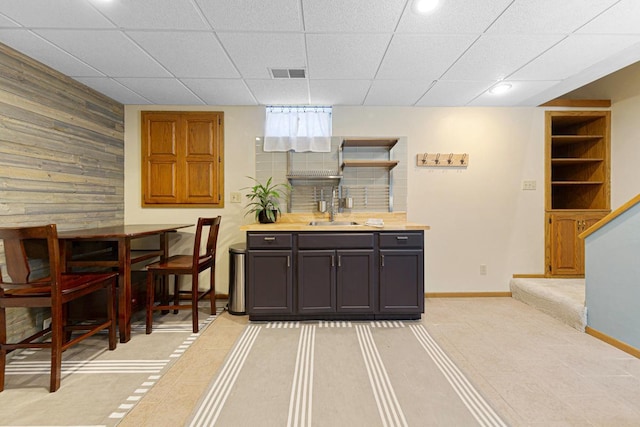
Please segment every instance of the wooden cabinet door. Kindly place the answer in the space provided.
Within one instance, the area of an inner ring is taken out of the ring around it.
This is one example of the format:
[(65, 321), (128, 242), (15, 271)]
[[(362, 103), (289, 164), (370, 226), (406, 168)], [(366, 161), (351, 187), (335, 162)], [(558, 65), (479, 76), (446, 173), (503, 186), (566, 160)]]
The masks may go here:
[(180, 119), (178, 114), (155, 112), (151, 114), (143, 113), (142, 134), (143, 157), (142, 168), (143, 196), (143, 204), (174, 204), (180, 202), (178, 191), (178, 171), (180, 161), (178, 151), (180, 146), (181, 132)]
[(380, 249), (379, 285), (380, 307), (380, 313), (422, 313), (424, 306), (424, 279), (423, 250), (414, 249)]
[(293, 284), (292, 261), (292, 250), (259, 250), (257, 251), (248, 251), (247, 260), (247, 297), (248, 305), (247, 309), (249, 314), (293, 314)]
[(583, 253), (580, 240), (578, 237), (579, 233), (578, 224), (579, 218), (573, 214), (551, 214), (549, 224), (549, 240), (550, 262), (549, 271), (551, 275), (579, 275), (584, 273), (581, 270), (581, 263), (580, 259)]
[[(581, 222), (578, 223), (578, 228), (579, 234), (584, 232), (603, 218), (607, 213), (586, 213), (581, 216)], [(584, 239), (579, 238), (580, 257), (579, 262), (580, 267), (581, 275), (584, 275), (585, 271), (585, 258)]]
[(571, 213), (555, 213), (549, 214), (548, 225), (548, 229), (549, 273), (554, 276), (579, 276), (584, 275), (584, 241), (578, 236), (606, 215), (605, 213), (589, 213), (573, 212)]
[(143, 205), (163, 205), (208, 206), (215, 205), (222, 208), (223, 180), (223, 138), (222, 113), (210, 112), (142, 112), (142, 167)]
[(373, 313), (375, 309), (375, 259), (373, 250), (337, 250), (337, 279), (336, 283), (337, 309), (338, 312), (362, 313)]
[(302, 314), (325, 313), (332, 313), (336, 311), (336, 254), (334, 250), (299, 250), (297, 258), (297, 289), (298, 313)]

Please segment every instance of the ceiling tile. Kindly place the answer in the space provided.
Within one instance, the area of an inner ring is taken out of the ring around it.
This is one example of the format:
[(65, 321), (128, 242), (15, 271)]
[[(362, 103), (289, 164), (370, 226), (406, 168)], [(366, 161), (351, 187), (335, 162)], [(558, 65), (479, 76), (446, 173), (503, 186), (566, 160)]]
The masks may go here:
[(598, 14), (605, 10), (619, 0), (560, 0), (515, 0), (513, 4), (505, 11), (487, 31), (487, 33), (516, 34), (528, 33), (551, 34), (568, 34), (574, 31)]
[(0, 30), (0, 38), (2, 42), (16, 50), (68, 76), (103, 76), (100, 72), (92, 68), (60, 49), (40, 37), (29, 30), (23, 29), (11, 29), (9, 30)]
[(167, 78), (118, 78), (117, 81), (131, 90), (150, 100), (153, 104), (168, 105), (200, 105), (205, 103), (198, 98), (185, 86), (175, 79)]
[[(513, 87), (505, 94), (500, 95), (492, 94), (486, 91), (482, 93), (475, 99), (468, 103), (469, 106), (506, 106), (504, 105), (514, 106), (519, 105), (526, 106), (522, 103), (536, 94), (557, 84), (558, 81), (508, 81)], [(536, 105), (525, 105), (528, 106), (538, 106)]]
[(388, 80), (378, 80), (374, 81), (363, 105), (400, 106), (414, 105), (418, 101), (431, 85), (432, 81)]
[(113, 79), (105, 77), (77, 77), (74, 79), (109, 97), (123, 104), (151, 104), (151, 101), (133, 92), (129, 89)]
[(202, 30), (210, 28), (201, 15), (190, 0), (136, 0), (134, 1), (127, 1), (105, 2), (95, 1), (94, 5), (106, 16), (120, 28), (127, 29), (181, 29)]
[(310, 97), (310, 104), (315, 105), (362, 105), (371, 84), (371, 80), (310, 80), (309, 84), (311, 96)]
[(464, 106), (481, 93), (485, 91), (493, 85), (494, 81), (437, 81), (415, 105), (418, 106)]
[(246, 78), (263, 79), (270, 78), (269, 68), (306, 68), (306, 58), (303, 34), (289, 33), (219, 33), (219, 38), (222, 44), (233, 60), (241, 75)]
[(432, 81), (439, 79), (447, 69), (473, 42), (478, 37), (471, 35), (433, 35), (401, 34), (394, 37), (391, 43), (376, 77), (382, 79), (403, 79)]
[(216, 31), (224, 30), (241, 31), (301, 31), (302, 27), (300, 16), (299, 0), (271, 0), (267, 1), (261, 0), (196, 0), (205, 16)]
[[(413, 0), (125, 0), (104, 3), (98, 0), (0, 0), (0, 40), (71, 77), (81, 78), (126, 102), (196, 103), (223, 103), (227, 105), (283, 104), (388, 105), (508, 105), (513, 102), (539, 104), (559, 96), (640, 59), (640, 0), (443, 0), (431, 15), (418, 15), (412, 10)], [(488, 98), (483, 91), (500, 79), (519, 81), (519, 89), (506, 97)], [(276, 68), (306, 68), (308, 78), (300, 80), (273, 80), (267, 69)]]
[(307, 41), (309, 76), (314, 79), (326, 79), (330, 78), (343, 79), (372, 79), (378, 68), (390, 39), (390, 35), (382, 34), (346, 34), (342, 35), (314, 34), (307, 34)]
[(615, 53), (640, 42), (640, 35), (629, 36), (625, 35), (572, 35), (509, 77), (510, 79), (523, 80), (561, 80), (569, 77)]
[(405, 10), (397, 30), (399, 32), (415, 32), (436, 34), (470, 33), (479, 34), (486, 30), (493, 21), (505, 10), (513, 0), (495, 0), (489, 1), (467, 0), (443, 1), (433, 13), (426, 15), (421, 15), (414, 12), (411, 7), (412, 1), (410, 0)]
[(406, 0), (369, 1), (353, 0), (303, 0), (304, 26), (306, 31), (317, 32), (391, 32), (395, 29), (405, 4)]
[(606, 11), (578, 30), (577, 33), (608, 34), (638, 34), (640, 31), (640, 2), (637, 0), (622, 0)]
[(11, 28), (20, 27), (20, 25), (16, 22), (5, 16), (1, 14), (0, 15), (0, 28)]
[(272, 80), (258, 80), (248, 79), (247, 83), (251, 91), (254, 95), (259, 104), (267, 105), (274, 104), (279, 105), (284, 104), (303, 105), (309, 104), (308, 85), (306, 79)]
[(121, 32), (117, 31), (96, 30), (92, 31), (76, 30), (38, 30), (37, 33), (74, 56), (110, 77), (167, 77), (171, 75), (144, 52), (140, 48)]
[(558, 35), (513, 35), (482, 35), (446, 73), (442, 78), (448, 80), (463, 80), (471, 78), (473, 80), (499, 80), (505, 78), (561, 40), (564, 36)]
[(126, 33), (146, 51), (174, 75), (179, 78), (228, 78), (239, 77), (238, 73), (212, 32), (167, 32), (131, 31)]
[(26, 27), (49, 28), (114, 28), (114, 25), (110, 22), (85, 0), (68, 0), (62, 1), (40, 0), (2, 0), (1, 5), (2, 13)]
[(256, 101), (243, 81), (239, 79), (181, 79), (181, 81), (199, 97), (209, 105), (257, 105)]

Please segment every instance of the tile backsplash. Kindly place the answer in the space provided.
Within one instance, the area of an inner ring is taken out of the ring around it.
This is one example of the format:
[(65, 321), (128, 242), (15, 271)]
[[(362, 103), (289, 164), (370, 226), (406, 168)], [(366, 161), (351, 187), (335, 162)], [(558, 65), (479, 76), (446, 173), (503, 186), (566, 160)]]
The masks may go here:
[[(271, 176), (274, 182), (290, 182), (293, 187), (292, 197), (288, 207), (289, 212), (305, 213), (315, 211), (317, 200), (330, 198), (331, 188), (338, 185), (342, 197), (351, 196), (354, 204), (351, 212), (380, 212), (387, 211), (404, 212), (407, 207), (407, 159), (406, 138), (401, 137), (391, 150), (379, 147), (343, 147), (342, 159), (375, 160), (398, 160), (397, 166), (389, 170), (383, 167), (346, 167), (341, 171), (339, 151), (344, 137), (332, 137), (330, 152), (324, 153), (306, 152), (302, 153), (286, 152), (264, 152), (263, 147), (263, 138), (257, 136), (255, 144), (256, 179), (263, 183)], [(287, 179), (292, 175), (313, 176), (313, 179)], [(318, 176), (338, 175), (342, 172), (342, 179), (325, 179)]]

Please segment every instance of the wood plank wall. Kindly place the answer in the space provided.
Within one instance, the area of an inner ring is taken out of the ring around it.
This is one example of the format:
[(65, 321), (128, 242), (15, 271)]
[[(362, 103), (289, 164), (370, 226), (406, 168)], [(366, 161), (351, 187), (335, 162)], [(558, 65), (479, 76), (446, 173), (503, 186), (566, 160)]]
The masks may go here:
[[(56, 222), (59, 230), (121, 224), (124, 219), (124, 106), (117, 102), (46, 66), (0, 43), (0, 226), (37, 225)], [(23, 336), (31, 330), (41, 327), (41, 320), (47, 313), (14, 309), (7, 312), (11, 338)], [(0, 245), (0, 268), (5, 271), (3, 250)]]

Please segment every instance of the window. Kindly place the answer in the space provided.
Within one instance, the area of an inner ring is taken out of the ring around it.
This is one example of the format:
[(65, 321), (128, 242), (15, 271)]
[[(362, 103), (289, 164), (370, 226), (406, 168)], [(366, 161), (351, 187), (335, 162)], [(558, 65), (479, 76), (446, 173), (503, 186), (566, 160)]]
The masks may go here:
[(299, 107), (294, 106), (286, 107), (269, 106), (266, 110), (264, 151), (287, 151), (292, 150), (296, 152), (331, 152), (332, 119), (332, 108), (311, 106)]
[(224, 207), (223, 168), (223, 112), (142, 112), (142, 205), (146, 207), (165, 207), (169, 206), (182, 207)]

